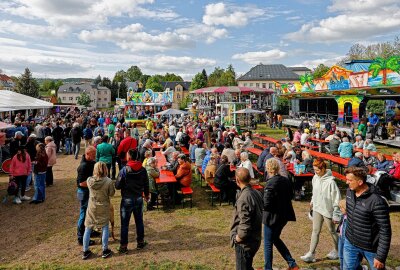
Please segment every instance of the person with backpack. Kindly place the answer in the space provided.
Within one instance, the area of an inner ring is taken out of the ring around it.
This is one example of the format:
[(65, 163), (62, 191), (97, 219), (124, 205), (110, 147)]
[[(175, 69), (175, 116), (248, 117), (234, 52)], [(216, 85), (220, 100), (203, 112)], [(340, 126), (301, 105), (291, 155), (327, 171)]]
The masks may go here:
[(85, 150), (88, 146), (92, 145), (93, 132), (90, 126), (91, 125), (87, 125), (85, 129), (83, 131), (83, 137), (85, 141)]
[[(25, 147), (21, 146), (18, 150), (16, 155), (12, 159), (10, 169), (10, 178), (14, 179), (16, 184), (17, 184), (14, 195), (14, 203), (19, 204), (23, 201), (27, 201), (31, 199), (31, 198), (25, 195), (26, 184), (26, 180), (28, 176), (31, 172), (31, 160), (29, 154), (25, 151)], [(19, 197), (19, 189), (21, 189), (21, 193)]]
[(76, 122), (73, 124), (73, 128), (71, 130), (72, 146), (73, 152), (75, 156), (75, 159), (78, 159), (78, 155), (80, 150), (80, 146), (81, 140), (83, 136), (81, 129), (78, 122)]

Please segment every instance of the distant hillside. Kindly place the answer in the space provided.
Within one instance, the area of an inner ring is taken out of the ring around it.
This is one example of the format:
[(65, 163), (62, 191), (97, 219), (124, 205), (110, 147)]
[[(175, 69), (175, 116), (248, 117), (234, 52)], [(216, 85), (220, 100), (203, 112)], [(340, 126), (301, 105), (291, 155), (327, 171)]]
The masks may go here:
[(72, 83), (87, 82), (91, 82), (95, 79), (89, 78), (71, 78), (61, 79), (43, 78), (36, 78), (37, 82), (40, 84), (42, 84), (45, 80), (58, 81), (60, 80), (61, 81), (64, 83)]

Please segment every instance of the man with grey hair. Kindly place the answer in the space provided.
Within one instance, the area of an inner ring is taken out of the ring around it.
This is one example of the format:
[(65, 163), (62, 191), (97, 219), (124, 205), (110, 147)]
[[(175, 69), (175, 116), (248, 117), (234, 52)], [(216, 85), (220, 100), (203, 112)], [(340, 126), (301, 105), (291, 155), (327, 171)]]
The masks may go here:
[(358, 134), (355, 138), (355, 142), (353, 144), (353, 148), (356, 149), (363, 149), (364, 143), (364, 142), (361, 136), (359, 135)]
[(236, 261), (236, 270), (246, 270), (253, 269), (252, 265), (253, 259), (259, 248), (261, 243), (262, 214), (263, 208), (263, 200), (260, 192), (253, 189), (250, 184), (250, 180), (251, 180), (249, 171), (245, 168), (238, 168), (236, 171), (236, 183), (240, 189), (237, 197), (230, 235), (232, 247), (235, 247)]
[[(288, 178), (288, 173), (286, 167), (283, 163), (281, 159), (279, 157), (279, 152), (277, 148), (275, 147), (271, 147), (270, 150), (270, 154), (273, 156), (270, 158), (274, 158), (278, 162), (279, 166), (279, 175), (283, 176), (284, 177)], [(265, 169), (264, 177), (265, 176), (264, 180), (269, 178), (268, 173)], [(265, 160), (265, 165), (268, 160), (269, 158)], [(266, 169), (266, 166), (265, 167)]]
[(339, 154), (338, 153), (338, 149), (340, 144), (340, 139), (337, 135), (333, 135), (333, 137), (329, 142), (329, 146), (325, 146), (325, 150), (326, 149), (328, 153), (335, 155)]
[(151, 151), (152, 152), (152, 156), (154, 156), (153, 153), (154, 155), (152, 147), (152, 141), (150, 139), (146, 139), (139, 151), (140, 161), (143, 162), (145, 158), (145, 154), (147, 151)]

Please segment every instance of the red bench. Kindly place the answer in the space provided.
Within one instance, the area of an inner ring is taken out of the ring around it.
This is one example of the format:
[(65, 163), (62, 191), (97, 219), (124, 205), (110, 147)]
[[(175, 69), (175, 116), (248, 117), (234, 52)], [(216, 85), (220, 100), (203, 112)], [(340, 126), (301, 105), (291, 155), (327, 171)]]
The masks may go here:
[(257, 165), (254, 163), (252, 163), (253, 170), (257, 171), (259, 174), (264, 175), (264, 172), (258, 170)]
[(182, 206), (184, 209), (184, 204), (186, 199), (188, 199), (190, 202), (190, 208), (192, 208), (192, 199), (193, 191), (191, 187), (182, 187), (181, 190), (183, 196), (182, 201)]
[(214, 199), (214, 195), (217, 195), (218, 198), (220, 203), (220, 207), (222, 204), (222, 199), (220, 190), (218, 188), (217, 189), (213, 183), (208, 183), (208, 184), (210, 187), (212, 192), (211, 197), (211, 203), (213, 207)]
[(255, 142), (253, 142), (254, 145), (262, 148), (263, 149), (267, 147), (267, 146), (261, 143)]
[(252, 188), (256, 190), (262, 191), (264, 188), (262, 185), (256, 184), (257, 185), (252, 185)]
[(336, 178), (344, 182), (346, 182), (346, 176), (339, 173), (335, 171), (332, 171), (332, 175)]
[(260, 156), (262, 152), (263, 151), (257, 148), (247, 148), (246, 150), (249, 152), (258, 156)]

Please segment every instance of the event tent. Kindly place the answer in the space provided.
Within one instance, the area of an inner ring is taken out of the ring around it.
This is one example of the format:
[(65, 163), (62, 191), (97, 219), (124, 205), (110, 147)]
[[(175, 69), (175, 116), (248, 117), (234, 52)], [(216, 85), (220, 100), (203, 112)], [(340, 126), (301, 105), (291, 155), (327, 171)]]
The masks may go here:
[(52, 103), (28, 96), (11, 91), (7, 90), (0, 90), (0, 112), (9, 111), (34, 109), (51, 108), (54, 106)]
[(176, 115), (187, 114), (187, 112), (185, 111), (174, 109), (170, 108), (172, 109), (168, 109), (157, 113), (154, 115)]

